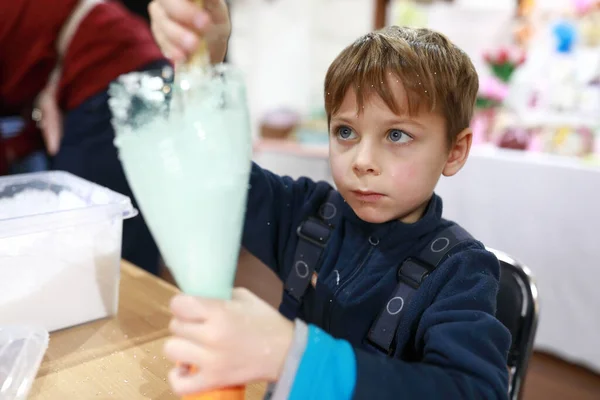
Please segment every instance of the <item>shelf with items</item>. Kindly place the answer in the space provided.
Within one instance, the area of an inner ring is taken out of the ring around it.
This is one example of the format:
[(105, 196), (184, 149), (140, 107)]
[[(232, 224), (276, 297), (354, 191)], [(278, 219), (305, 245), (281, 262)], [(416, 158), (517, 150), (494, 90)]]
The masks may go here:
[(260, 126), (260, 135), (255, 144), (255, 151), (273, 151), (299, 155), (301, 156), (322, 158), (328, 156), (328, 131), (327, 118), (323, 106), (319, 104), (313, 107), (312, 112), (304, 116), (283, 109), (262, 119)]
[[(600, 24), (597, 30), (591, 28), (590, 21), (600, 21), (600, 0), (576, 0), (563, 12), (546, 13), (531, 18), (530, 35), (526, 42), (515, 41), (515, 48), (499, 48), (495, 54), (485, 56), (493, 75), (490, 79), (482, 79), (480, 95), (473, 123), (475, 143), (491, 143), (500, 147), (584, 158), (597, 160), (600, 155)], [(516, 58), (510, 54), (516, 50), (524, 53)]]
[(318, 158), (320, 159), (328, 157), (328, 145), (310, 145), (296, 141), (292, 138), (282, 139), (277, 139), (257, 138), (254, 143), (254, 149), (255, 153), (276, 153), (284, 155), (291, 155), (308, 158)]
[[(470, 157), (493, 159), (504, 162), (557, 166), (571, 169), (600, 171), (600, 159), (591, 157), (581, 158), (549, 153), (523, 151), (507, 148), (501, 148), (491, 143), (474, 145), (471, 149)], [(285, 139), (268, 139), (260, 138), (255, 141), (254, 149), (256, 153), (274, 153), (283, 157), (291, 156), (309, 159), (315, 159), (322, 160), (327, 158), (329, 150), (327, 144), (311, 144), (303, 143), (292, 137)]]

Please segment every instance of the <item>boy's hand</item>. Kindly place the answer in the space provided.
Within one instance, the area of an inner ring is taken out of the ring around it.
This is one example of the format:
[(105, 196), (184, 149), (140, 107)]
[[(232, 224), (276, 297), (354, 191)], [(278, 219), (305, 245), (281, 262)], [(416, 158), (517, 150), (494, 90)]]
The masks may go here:
[(268, 304), (246, 289), (235, 289), (231, 301), (212, 300), (182, 295), (175, 296), (170, 304), (174, 317), (170, 325), (170, 329), (174, 336), (165, 343), (165, 354), (172, 362), (194, 365), (198, 371), (189, 375), (184, 368), (174, 368), (169, 375), (170, 384), (174, 392), (178, 395), (203, 392), (225, 387), (241, 385), (256, 381), (276, 381), (279, 377), (292, 340), (294, 328), (292, 322), (287, 320)]
[(198, 48), (200, 36), (206, 39), (212, 64), (222, 62), (226, 54), (227, 44), (231, 31), (231, 26), (228, 9), (225, 0), (204, 0), (204, 8), (200, 8), (191, 0), (153, 0), (148, 7), (151, 20), (152, 31), (157, 42), (167, 57), (176, 62), (186, 61), (192, 53)]

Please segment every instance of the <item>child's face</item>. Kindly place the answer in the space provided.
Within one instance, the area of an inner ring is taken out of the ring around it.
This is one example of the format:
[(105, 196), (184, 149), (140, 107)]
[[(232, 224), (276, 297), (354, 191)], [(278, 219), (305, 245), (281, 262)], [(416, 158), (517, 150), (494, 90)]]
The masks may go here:
[[(363, 110), (357, 114), (357, 100), (353, 90), (348, 90), (339, 110), (330, 117), (330, 162), (333, 178), (339, 191), (361, 220), (373, 223), (381, 223), (397, 219), (407, 223), (415, 222), (421, 217), (441, 174), (449, 176), (457, 172), (465, 162), (469, 151), (471, 140), (470, 130), (466, 129), (458, 137), (455, 144), (449, 149), (444, 117), (437, 113), (422, 111), (410, 117), (406, 111), (396, 115), (377, 94), (365, 97)], [(391, 75), (387, 82), (401, 110), (407, 110), (406, 92), (401, 82)]]

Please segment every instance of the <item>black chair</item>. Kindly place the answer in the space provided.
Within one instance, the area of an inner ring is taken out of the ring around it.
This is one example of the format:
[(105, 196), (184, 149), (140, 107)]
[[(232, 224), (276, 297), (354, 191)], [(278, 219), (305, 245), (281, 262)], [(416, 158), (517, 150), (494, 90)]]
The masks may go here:
[(531, 355), (533, 351), (533, 345), (537, 327), (539, 314), (538, 290), (529, 269), (503, 252), (492, 249), (487, 249), (495, 254), (500, 262), (500, 286), (497, 298), (497, 317), (510, 331), (512, 335), (512, 344), (508, 356), (509, 378), (509, 399), (518, 400), (522, 395), (523, 383)]

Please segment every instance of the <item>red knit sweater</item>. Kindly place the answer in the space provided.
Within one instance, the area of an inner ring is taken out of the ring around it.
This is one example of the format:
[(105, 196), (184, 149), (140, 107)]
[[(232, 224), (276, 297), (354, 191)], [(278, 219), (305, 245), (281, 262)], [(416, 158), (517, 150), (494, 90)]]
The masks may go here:
[[(107, 1), (95, 7), (85, 18), (73, 38), (65, 56), (58, 97), (61, 108), (66, 111), (73, 109), (91, 96), (105, 89), (111, 81), (117, 77), (163, 57), (152, 36), (146, 22), (130, 13), (117, 1)], [(57, 60), (56, 41), (60, 30), (79, 0), (8, 0), (0, 2), (0, 107), (0, 116), (28, 115), (35, 98), (44, 87)], [(40, 147), (41, 143), (39, 131), (30, 125), (24, 133), (13, 139), (0, 141), (0, 174), (5, 173), (7, 161), (6, 157), (8, 153), (19, 158)]]

